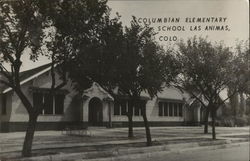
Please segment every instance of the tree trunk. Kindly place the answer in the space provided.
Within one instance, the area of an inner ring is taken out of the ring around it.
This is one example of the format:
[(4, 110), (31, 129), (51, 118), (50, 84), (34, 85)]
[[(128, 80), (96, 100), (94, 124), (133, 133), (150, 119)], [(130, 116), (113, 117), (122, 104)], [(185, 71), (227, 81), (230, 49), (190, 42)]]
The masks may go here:
[[(214, 109), (212, 109), (212, 139), (215, 140), (216, 138), (215, 125), (215, 114), (216, 110)], [(214, 107), (213, 106), (213, 108), (214, 108)]]
[(128, 106), (128, 112), (127, 117), (128, 115), (128, 136), (129, 138), (133, 138), (134, 137), (133, 130), (133, 107), (135, 103), (134, 102), (133, 100)]
[(242, 92), (239, 93), (240, 99), (240, 115), (242, 116), (246, 114), (246, 102)]
[(37, 116), (35, 116), (31, 114), (29, 116), (29, 120), (27, 130), (26, 128), (26, 133), (23, 145), (22, 154), (23, 157), (29, 157), (31, 156), (32, 146), (34, 134), (37, 120)]
[(142, 114), (144, 122), (145, 129), (146, 133), (147, 142), (147, 146), (152, 146), (152, 142), (150, 130), (148, 120), (147, 119), (145, 106), (144, 106), (140, 109), (142, 109)]
[[(231, 109), (233, 112), (234, 117), (236, 117), (238, 115), (239, 109), (239, 101), (238, 97), (239, 93), (238, 92), (236, 93), (232, 96), (230, 97), (229, 101), (231, 108)], [(232, 91), (233, 93), (232, 89), (229, 88), (228, 95), (228, 96), (232, 95)]]
[(209, 108), (207, 107), (205, 112), (204, 125), (204, 134), (207, 134), (208, 132), (208, 124), (209, 112)]
[(133, 138), (134, 137), (133, 132), (133, 124), (132, 115), (129, 114), (128, 117), (128, 136), (129, 138)]

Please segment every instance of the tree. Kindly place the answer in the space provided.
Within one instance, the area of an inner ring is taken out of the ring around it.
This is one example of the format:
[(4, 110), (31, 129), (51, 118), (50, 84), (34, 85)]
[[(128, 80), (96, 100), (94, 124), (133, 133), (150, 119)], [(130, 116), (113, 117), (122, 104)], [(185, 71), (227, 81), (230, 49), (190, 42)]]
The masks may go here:
[[(250, 90), (249, 86), (250, 82), (250, 73), (249, 62), (250, 58), (249, 45), (249, 41), (240, 41), (236, 46), (236, 59), (234, 63), (235, 63), (234, 65), (238, 67), (240, 75), (241, 76), (238, 82), (239, 86), (238, 92), (240, 97), (240, 100), (238, 112), (240, 116), (244, 115), (246, 112), (246, 104), (244, 96), (245, 95), (243, 94), (248, 95)], [(237, 74), (236, 75), (237, 77)]]
[(112, 23), (109, 18), (109, 9), (106, 4), (106, 0), (64, 0), (62, 1), (53, 1), (50, 3), (45, 2), (41, 3), (40, 7), (43, 8), (43, 12), (48, 18), (51, 22), (56, 32), (53, 36), (53, 42), (49, 44), (48, 48), (53, 52), (53, 56), (57, 63), (61, 65), (68, 74), (69, 78), (75, 83), (75, 88), (81, 91), (87, 88), (92, 84), (94, 75), (100, 68), (96, 68), (96, 61), (101, 64), (102, 63), (98, 57), (101, 52), (98, 51), (103, 50), (103, 46), (101, 44), (105, 43), (102, 38), (104, 35), (104, 29), (107, 25), (111, 25), (115, 20), (114, 19)]
[[(94, 39), (91, 44), (84, 48), (79, 48), (78, 52), (69, 62), (71, 68), (69, 71), (69, 77), (75, 82), (77, 88), (83, 90), (85, 89), (94, 82), (98, 83), (111, 94), (115, 96), (114, 89), (116, 86), (123, 91), (125, 95), (129, 96), (132, 103), (130, 104), (128, 113), (129, 121), (129, 137), (133, 137), (132, 126), (132, 111), (134, 106), (138, 106), (138, 100), (140, 100), (140, 95), (143, 90), (147, 91), (151, 96), (155, 96), (157, 92), (161, 90), (163, 81), (165, 80), (165, 67), (163, 62), (164, 54), (163, 50), (159, 47), (153, 39), (153, 33), (152, 28), (146, 27), (141, 27), (134, 18), (131, 24), (131, 28), (126, 28), (124, 33), (122, 25), (119, 20), (119, 16), (112, 19), (109, 16), (109, 12), (106, 12), (100, 22), (99, 27), (96, 31), (99, 36)], [(148, 145), (151, 145), (151, 137), (148, 122), (146, 116), (146, 109), (142, 109), (142, 112), (146, 129)], [(78, 39), (77, 43), (81, 43), (85, 45), (84, 40)], [(86, 34), (82, 31), (76, 33), (79, 35)], [(73, 47), (75, 42), (72, 42)]]
[(127, 114), (129, 123), (129, 137), (133, 137), (133, 122), (132, 118), (133, 114), (133, 107), (141, 108), (142, 112), (147, 139), (147, 144), (148, 146), (152, 145), (150, 130), (146, 112), (145, 106), (141, 106), (137, 103), (143, 91), (147, 92), (151, 98), (155, 96), (162, 90), (164, 81), (167, 85), (169, 82), (165, 82), (168, 75), (170, 80), (170, 72), (168, 68), (166, 68), (166, 61), (169, 61), (168, 56), (164, 51), (157, 43), (154, 38), (155, 33), (154, 33), (153, 29), (148, 26), (140, 26), (134, 16), (131, 22), (131, 27), (126, 27), (124, 37), (125, 35), (125, 45), (121, 56), (119, 60), (118, 73), (118, 80), (117, 84), (120, 89), (130, 98), (131, 102), (128, 108)]
[[(25, 137), (23, 146), (22, 155), (26, 157), (31, 155), (31, 151), (33, 138), (38, 115), (42, 109), (41, 107), (34, 107), (25, 95), (22, 90), (20, 83), (19, 75), (22, 62), (21, 58), (26, 52), (30, 54), (30, 59), (34, 61), (38, 59), (39, 55), (44, 54), (42, 49), (44, 44), (43, 41), (45, 39), (46, 35), (44, 31), (48, 26), (48, 24), (41, 13), (39, 9), (36, 1), (28, 0), (24, 1), (1, 1), (0, 4), (0, 63), (0, 74), (3, 75), (3, 79), (0, 80), (0, 84), (1, 83), (13, 89), (22, 102), (28, 113), (29, 119)], [(10, 71), (8, 71), (6, 66), (10, 66)]]
[[(239, 70), (237, 66), (231, 65), (235, 62), (235, 57), (228, 47), (226, 47), (221, 43), (213, 44), (204, 38), (195, 38), (189, 39), (185, 44), (183, 41), (178, 44), (179, 48), (179, 51), (177, 55), (177, 61), (181, 64), (181, 68), (179, 77), (177, 78), (178, 86), (182, 89), (187, 91), (195, 98), (206, 108), (207, 112), (207, 118), (209, 112), (211, 112), (212, 122), (212, 138), (216, 140), (215, 125), (216, 110), (227, 100), (233, 96), (237, 92), (238, 88), (238, 83), (236, 83), (240, 77), (240, 73), (237, 71)], [(230, 85), (232, 92), (227, 98), (221, 97), (221, 93), (229, 87)], [(237, 77), (235, 77), (234, 73), (238, 73)]]
[[(67, 64), (67, 58), (74, 58), (78, 51), (82, 51), (88, 49), (88, 45), (91, 45), (93, 41), (96, 41), (96, 32), (99, 27), (100, 21), (104, 14), (107, 10), (106, 5), (106, 1), (92, 1), (88, 0), (68, 1), (51, 1), (29, 0), (21, 0), (19, 1), (0, 1), (0, 8), (0, 73), (4, 78), (0, 80), (1, 83), (13, 89), (13, 90), (19, 97), (28, 113), (29, 119), (23, 146), (22, 154), (25, 158), (31, 156), (31, 152), (33, 139), (38, 115), (40, 114), (44, 107), (34, 107), (32, 104), (24, 94), (21, 87), (19, 76), (22, 63), (22, 56), (26, 53), (30, 54), (30, 59), (34, 61), (38, 60), (39, 55), (45, 55), (52, 59), (51, 68), (51, 74), (52, 78), (51, 93), (65, 85), (66, 78), (65, 76), (66, 66), (60, 64)], [(61, 72), (62, 83), (55, 87), (55, 71), (54, 66), (56, 63)], [(5, 65), (10, 66), (12, 70), (8, 71)]]

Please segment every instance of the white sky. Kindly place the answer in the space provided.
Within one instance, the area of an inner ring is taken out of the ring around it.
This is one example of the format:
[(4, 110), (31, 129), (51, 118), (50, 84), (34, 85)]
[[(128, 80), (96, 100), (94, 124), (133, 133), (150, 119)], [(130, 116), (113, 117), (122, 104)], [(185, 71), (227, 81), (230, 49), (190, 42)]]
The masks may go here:
[[(172, 36), (176, 35), (180, 39), (186, 39), (195, 35), (202, 36), (208, 36), (208, 39), (212, 41), (219, 41), (223, 40), (227, 46), (234, 46), (237, 39), (242, 40), (247, 40), (249, 33), (249, 5), (248, 0), (112, 0), (108, 2), (108, 4), (112, 10), (112, 14), (118, 11), (121, 16), (121, 20), (124, 25), (128, 25), (132, 18), (132, 15), (143, 18), (153, 18), (176, 17), (174, 18), (180, 17), (182, 22), (186, 17), (227, 17), (226, 23), (217, 23), (217, 25), (225, 25), (229, 25), (230, 31), (188, 31), (190, 25), (201, 25), (197, 23), (189, 24), (183, 22), (177, 23), (163, 23), (151, 26), (157, 29), (157, 26), (168, 26), (170, 25), (185, 26), (186, 31), (178, 32), (165, 32), (159, 33), (159, 35), (168, 36)], [(23, 58), (23, 65), (22, 70), (27, 70), (39, 66), (48, 62), (47, 58), (42, 58), (37, 62), (34, 63), (29, 61), (29, 56)], [(167, 45), (169, 41), (159, 42), (163, 45)], [(215, 23), (207, 23), (204, 25), (216, 25)]]

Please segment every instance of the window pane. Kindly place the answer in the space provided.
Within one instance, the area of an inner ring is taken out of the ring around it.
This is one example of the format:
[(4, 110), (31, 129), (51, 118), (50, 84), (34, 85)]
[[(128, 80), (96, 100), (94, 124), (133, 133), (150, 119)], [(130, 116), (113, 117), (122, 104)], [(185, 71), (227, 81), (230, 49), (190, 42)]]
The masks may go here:
[(118, 101), (116, 100), (115, 99), (114, 106), (114, 115), (120, 115), (120, 105)]
[(177, 116), (177, 112), (178, 104), (176, 103), (174, 103), (174, 116)]
[[(139, 114), (140, 113), (139, 115), (142, 115), (143, 113), (141, 112), (146, 112), (145, 109), (146, 111), (146, 101), (145, 100), (141, 100), (140, 108), (141, 107), (139, 110)], [(142, 111), (143, 109), (144, 111)]]
[(164, 104), (164, 116), (168, 116), (169, 115), (168, 110), (168, 103), (166, 101)]
[(173, 103), (169, 103), (169, 116), (173, 116)]
[(7, 114), (7, 99), (6, 94), (3, 94), (2, 97), (2, 112), (0, 112), (4, 115)]
[(135, 108), (134, 106), (134, 114), (135, 116), (139, 116), (140, 111), (139, 113), (140, 109), (140, 107), (136, 106)]
[(141, 100), (137, 102), (136, 107), (134, 107), (134, 114), (135, 116), (139, 116), (143, 114), (142, 113), (141, 109), (143, 108), (144, 110), (145, 105), (145, 101)]
[(134, 108), (131, 100), (128, 100), (128, 107), (127, 112), (130, 112), (131, 109), (132, 111), (131, 110), (132, 114), (133, 116), (133, 112)]
[(59, 94), (55, 96), (55, 114), (63, 114), (64, 112), (64, 100), (65, 96), (63, 94)]
[[(43, 106), (43, 94), (41, 93), (33, 93), (33, 104), (34, 108), (42, 108)], [(42, 114), (42, 110), (41, 113), (39, 114)]]
[(122, 115), (126, 115), (127, 113), (127, 101), (123, 100), (122, 99), (121, 104)]
[(161, 102), (160, 101), (158, 105), (159, 107), (159, 116), (163, 116), (163, 103)]
[(53, 96), (50, 94), (46, 94), (48, 93), (44, 94), (44, 114), (53, 114)]
[(182, 115), (183, 111), (182, 113), (183, 108), (181, 107), (184, 105), (180, 103), (179, 106), (179, 116), (184, 116)]

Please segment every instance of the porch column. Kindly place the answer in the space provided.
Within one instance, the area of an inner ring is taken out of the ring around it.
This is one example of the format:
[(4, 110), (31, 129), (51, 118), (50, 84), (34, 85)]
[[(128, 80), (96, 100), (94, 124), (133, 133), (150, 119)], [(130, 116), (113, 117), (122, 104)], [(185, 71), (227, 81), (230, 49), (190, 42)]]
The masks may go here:
[(112, 103), (113, 101), (114, 100), (108, 97), (106, 98), (104, 98), (103, 101), (105, 102), (107, 111), (104, 112), (106, 113), (108, 117), (106, 117), (106, 121), (108, 121), (107, 125), (106, 126), (110, 128), (112, 127), (112, 106), (113, 104)]
[(201, 110), (200, 106), (197, 106), (195, 109), (195, 119), (196, 117), (195, 121), (199, 126), (200, 124), (200, 110)]
[(111, 108), (112, 105), (111, 101), (108, 101), (109, 113), (109, 127), (112, 128), (112, 106)]

